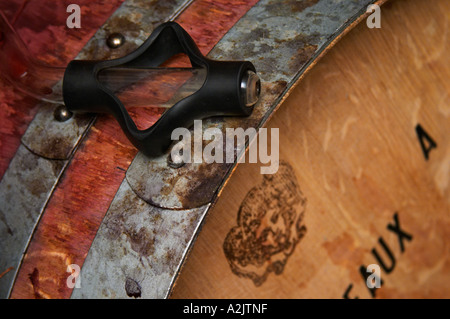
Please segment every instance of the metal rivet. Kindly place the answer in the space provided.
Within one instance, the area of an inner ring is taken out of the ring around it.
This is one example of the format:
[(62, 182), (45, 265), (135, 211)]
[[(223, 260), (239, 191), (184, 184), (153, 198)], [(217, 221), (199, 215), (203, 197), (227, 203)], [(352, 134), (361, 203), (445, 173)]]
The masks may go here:
[(125, 41), (125, 37), (122, 34), (118, 33), (113, 33), (109, 35), (106, 41), (107, 44), (109, 48), (114, 49), (118, 48), (123, 45)]
[(62, 122), (64, 122), (71, 118), (73, 115), (73, 113), (69, 111), (65, 105), (59, 105), (54, 112), (54, 117), (57, 121)]

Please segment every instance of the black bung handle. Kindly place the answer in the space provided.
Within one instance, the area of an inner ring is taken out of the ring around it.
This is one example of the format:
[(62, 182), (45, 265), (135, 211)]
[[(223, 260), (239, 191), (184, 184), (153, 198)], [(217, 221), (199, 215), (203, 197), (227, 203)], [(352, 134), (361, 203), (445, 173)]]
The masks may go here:
[[(164, 154), (172, 143), (171, 136), (173, 130), (180, 127), (190, 128), (196, 120), (214, 116), (249, 116), (260, 96), (260, 82), (252, 63), (245, 61), (216, 61), (203, 56), (191, 37), (181, 26), (174, 22), (168, 22), (159, 26), (138, 49), (124, 57), (118, 59), (103, 61), (83, 61), (75, 60), (69, 63), (64, 75), (63, 86), (63, 95), (66, 106), (72, 112), (107, 113), (114, 116), (131, 142), (146, 155), (152, 157)], [(207, 72), (205, 81), (200, 89), (191, 95), (177, 102), (163, 114), (155, 124), (145, 130), (139, 130), (122, 103), (111, 90), (102, 85), (98, 78), (99, 73), (103, 70), (114, 67), (127, 68), (156, 68), (173, 56), (180, 53), (186, 54), (194, 68), (205, 68)]]

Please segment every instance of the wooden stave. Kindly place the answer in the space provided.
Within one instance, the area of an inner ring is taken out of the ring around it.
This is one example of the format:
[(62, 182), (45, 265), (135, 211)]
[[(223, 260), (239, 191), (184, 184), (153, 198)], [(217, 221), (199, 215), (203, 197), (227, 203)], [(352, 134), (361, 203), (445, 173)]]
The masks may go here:
[[(301, 239), (296, 248), (297, 257), (291, 256), (286, 263), (284, 273), (278, 276), (272, 272), (260, 286), (256, 286), (250, 278), (240, 277), (233, 273), (229, 265), (230, 261), (225, 255), (223, 245), (231, 229), (236, 226), (238, 213), (245, 196), (255, 187), (260, 186), (262, 180), (258, 171), (260, 164), (251, 164), (247, 163), (239, 165), (228, 182), (215, 206), (212, 210), (196, 243), (176, 283), (171, 298), (334, 298), (351, 297), (370, 298), (374, 296), (371, 291), (364, 287), (359, 266), (374, 260), (372, 248), (383, 254), (383, 247), (379, 238), (398, 255), (396, 262), (397, 272), (402, 274), (397, 276), (395, 271), (390, 274), (384, 274), (381, 279), (385, 281), (384, 287), (375, 292), (375, 297), (386, 298), (445, 298), (449, 296), (448, 286), (449, 278), (448, 246), (445, 242), (445, 238), (448, 238), (448, 226), (448, 211), (450, 211), (448, 199), (449, 188), (441, 188), (427, 175), (414, 178), (413, 169), (409, 167), (409, 172), (414, 181), (414, 185), (422, 183), (421, 194), (422, 203), (416, 206), (423, 209), (436, 208), (435, 213), (441, 213), (429, 222), (428, 227), (435, 228), (435, 243), (439, 249), (428, 246), (423, 241), (414, 248), (410, 248), (414, 252), (407, 252), (410, 243), (404, 238), (404, 252), (397, 243), (398, 239), (386, 226), (395, 224), (395, 213), (402, 228), (413, 225), (414, 231), (420, 235), (413, 236), (411, 247), (425, 234), (433, 232), (420, 229), (421, 224), (407, 214), (407, 207), (414, 208), (413, 204), (405, 205), (384, 205), (389, 208), (378, 212), (379, 222), (371, 224), (367, 221), (360, 222), (365, 226), (361, 232), (368, 232), (371, 236), (363, 238), (360, 234), (356, 233), (354, 238), (347, 235), (341, 238), (335, 234), (335, 248), (339, 250), (339, 245), (353, 245), (353, 254), (342, 248), (341, 257), (334, 255), (335, 259), (351, 256), (351, 265), (331, 268), (333, 276), (328, 282), (315, 278), (316, 284), (308, 290), (308, 280), (304, 278), (312, 275), (311, 268), (321, 268), (314, 264), (312, 244), (310, 241), (307, 248), (301, 249), (302, 243), (308, 235)], [(366, 27), (362, 24), (343, 40), (344, 44), (338, 44), (311, 72), (301, 83), (297, 82), (298, 87), (290, 92), (290, 96), (285, 100), (286, 106), (282, 106), (267, 124), (267, 128), (280, 127), (300, 119), (299, 123), (304, 124), (309, 135), (314, 130), (316, 139), (324, 142), (334, 137), (318, 135), (319, 126), (324, 132), (329, 131), (326, 126), (331, 124), (324, 120), (316, 120), (315, 126), (307, 124), (306, 115), (295, 114), (296, 119), (292, 119), (292, 112), (285, 111), (289, 108), (294, 110), (293, 99), (308, 100), (313, 94), (306, 94), (318, 88), (329, 87), (332, 92), (336, 93), (329, 82), (320, 83), (321, 76), (327, 75), (328, 69), (339, 70), (342, 74), (346, 69), (335, 67), (336, 61), (340, 56), (339, 62), (348, 67), (348, 62), (342, 58), (342, 51), (338, 50), (346, 45), (347, 53), (351, 47), (348, 43), (353, 38), (353, 46), (360, 42), (363, 47), (362, 29)], [(436, 116), (436, 111), (433, 117), (423, 111), (424, 107), (422, 107), (420, 120), (424, 122), (424, 126), (430, 131), (430, 135), (442, 146), (439, 152), (435, 151), (433, 163), (430, 155), (430, 162), (425, 158), (416, 134), (417, 116), (411, 116), (411, 121), (416, 121), (416, 123), (409, 123), (408, 150), (414, 153), (414, 160), (418, 167), (418, 172), (423, 171), (442, 180), (446, 177), (445, 167), (450, 159), (449, 155), (445, 148), (449, 141), (445, 129), (445, 114), (448, 118), (448, 113), (442, 108), (443, 117)], [(440, 14), (444, 19), (440, 19), (440, 32), (434, 33), (435, 38), (427, 39), (427, 45), (417, 46), (417, 42), (411, 42), (411, 37), (404, 40), (403, 45), (407, 44), (412, 51), (417, 50), (412, 54), (403, 54), (415, 63), (426, 65), (431, 69), (427, 75), (432, 78), (436, 69), (445, 69), (445, 58), (442, 58), (442, 52), (445, 52), (445, 38), (446, 30), (441, 30), (446, 27), (445, 20), (445, 13), (449, 11), (443, 1), (433, 7), (431, 11), (436, 15)], [(326, 197), (327, 193), (321, 185), (305, 172), (309, 170), (298, 159), (290, 166), (294, 167), (298, 180), (307, 180), (313, 183), (322, 193)], [(387, 26), (396, 27), (392, 22), (395, 16), (401, 22), (400, 18), (408, 16), (404, 2), (392, 2), (387, 10), (396, 10), (395, 13), (390, 12), (390, 22)], [(420, 6), (420, 1), (409, 3), (416, 14), (411, 14), (412, 20), (417, 21), (417, 12), (423, 12), (428, 18), (429, 33), (431, 29), (430, 25), (436, 26), (430, 16), (427, 5)], [(326, 186), (334, 192), (340, 193), (342, 187), (349, 189), (349, 186), (342, 186), (342, 179), (332, 178), (334, 184)], [(434, 105), (435, 109), (443, 106), (443, 102), (436, 98), (437, 93), (431, 88), (433, 99), (425, 98), (427, 105)], [(281, 145), (286, 146), (289, 134), (280, 134), (281, 157), (289, 158), (288, 151), (282, 149)], [(315, 228), (328, 223), (325, 219), (321, 220), (316, 217), (313, 223)], [(420, 51), (431, 48), (432, 43), (436, 48), (436, 54)], [(330, 262), (331, 256), (324, 257), (324, 252), (319, 252), (322, 261)], [(396, 30), (401, 32), (408, 31), (407, 26), (397, 26)], [(417, 268), (422, 267), (422, 273), (414, 273), (414, 264), (418, 264)], [(435, 77), (442, 79), (448, 78), (448, 66), (447, 72)], [(362, 70), (363, 63), (357, 66), (353, 65), (352, 70)], [(360, 94), (351, 96), (349, 100), (357, 98), (361, 99), (365, 98)], [(307, 212), (312, 202), (308, 200), (305, 216), (314, 212)], [(445, 83), (441, 87), (442, 98), (445, 98)], [(423, 58), (429, 58), (428, 63), (420, 62), (419, 56)], [(304, 272), (303, 282), (295, 275)], [(353, 172), (352, 178), (356, 179), (362, 173)], [(346, 126), (346, 133), (354, 120), (352, 119)], [(302, 146), (300, 141), (296, 146), (303, 153)], [(316, 157), (315, 165), (320, 165), (320, 157)], [(408, 282), (409, 276), (416, 280), (416, 283)], [(437, 61), (434, 65), (433, 59), (438, 60), (441, 56), (440, 67)], [(378, 30), (365, 30), (367, 35)], [(378, 203), (371, 204), (383, 206), (381, 198)], [(382, 45), (386, 46), (393, 42), (385, 41)], [(306, 112), (315, 113), (310, 106)], [(361, 245), (355, 245), (355, 241), (363, 241)], [(410, 195), (414, 195), (414, 190), (408, 189)], [(341, 157), (337, 159), (345, 164), (345, 160)], [(426, 202), (430, 197), (435, 203)], [(419, 278), (425, 278), (430, 277), (428, 282)], [(363, 53), (370, 48), (368, 43)], [(443, 259), (438, 259), (440, 254), (444, 254)], [(384, 200), (393, 203), (395, 199)], [(401, 105), (399, 98), (398, 98), (394, 100)], [(427, 267), (428, 260), (433, 266)], [(354, 94), (354, 90), (348, 90), (350, 94)], [(403, 201), (408, 201), (408, 197), (403, 197)], [(297, 157), (304, 160), (305, 155)], [(353, 77), (357, 78), (360, 74), (354, 74)], [(330, 109), (336, 113), (336, 107)], [(396, 181), (397, 185), (401, 185), (401, 181)], [(300, 186), (303, 192), (307, 193), (304, 188)], [(429, 190), (423, 187), (424, 182)], [(408, 260), (402, 261), (405, 255)], [(298, 170), (295, 165), (303, 168)], [(403, 158), (406, 162), (409, 156)], [(365, 207), (360, 202), (358, 206)], [(395, 68), (394, 62), (390, 67)], [(394, 143), (399, 150), (401, 147)], [(398, 67), (405, 69), (405, 65)], [(401, 171), (401, 164), (397, 169)], [(290, 134), (296, 131), (291, 129)], [(409, 33), (417, 36), (415, 32)], [(380, 36), (376, 39), (380, 42)], [(409, 78), (414, 74), (408, 74)], [(341, 102), (340, 106), (346, 106)], [(421, 258), (421, 252), (425, 257)], [(390, 92), (391, 96), (396, 93)], [(316, 199), (315, 203), (321, 202)], [(357, 213), (353, 212), (350, 217)], [(444, 35), (440, 37), (435, 34)], [(364, 73), (367, 79), (367, 72)], [(442, 170), (441, 175), (438, 169)], [(431, 117), (435, 121), (430, 121)], [(308, 193), (312, 193), (309, 188)], [(335, 211), (340, 209), (335, 207)], [(302, 258), (306, 256), (306, 261)], [(418, 281), (422, 285), (417, 285)]]

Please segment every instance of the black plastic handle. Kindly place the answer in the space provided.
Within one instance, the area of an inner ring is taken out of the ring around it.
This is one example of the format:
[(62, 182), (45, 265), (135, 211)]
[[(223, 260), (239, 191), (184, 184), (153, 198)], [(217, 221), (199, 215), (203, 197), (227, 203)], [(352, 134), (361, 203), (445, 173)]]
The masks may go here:
[[(231, 116), (247, 116), (251, 114), (254, 106), (246, 103), (245, 91), (241, 86), (250, 71), (257, 73), (252, 63), (244, 61), (215, 61), (203, 56), (191, 37), (181, 26), (174, 22), (168, 22), (159, 26), (138, 49), (126, 56), (118, 59), (103, 61), (83, 61), (75, 60), (70, 62), (65, 72), (63, 83), (63, 91), (64, 101), (68, 109), (72, 112), (106, 113), (111, 114), (116, 118), (126, 135), (135, 146), (146, 155), (151, 157), (161, 155), (166, 152), (172, 142), (171, 137), (172, 131), (179, 127), (189, 128), (193, 125), (195, 120), (218, 115)], [(186, 54), (194, 68), (206, 68), (207, 74), (204, 84), (198, 91), (176, 103), (163, 114), (156, 123), (146, 130), (139, 130), (122, 103), (111, 91), (99, 82), (98, 75), (102, 70), (113, 67), (130, 68), (156, 68), (173, 56), (180, 53)]]

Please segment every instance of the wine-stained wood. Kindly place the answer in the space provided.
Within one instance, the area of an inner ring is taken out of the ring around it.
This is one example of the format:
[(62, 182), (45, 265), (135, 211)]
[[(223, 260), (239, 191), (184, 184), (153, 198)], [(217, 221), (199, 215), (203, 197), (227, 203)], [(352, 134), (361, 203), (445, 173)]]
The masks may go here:
[[(69, 298), (72, 290), (67, 287), (66, 281), (68, 276), (67, 267), (73, 263), (82, 266), (100, 224), (115, 194), (123, 180), (127, 169), (137, 152), (124, 136), (119, 126), (112, 117), (103, 117), (96, 122), (76, 153), (52, 197), (32, 239), (15, 284), (11, 298)], [(188, 30), (205, 55), (222, 37), (252, 6), (257, 1), (241, 2), (200, 0), (193, 3), (175, 20)], [(145, 122), (151, 125), (158, 119), (161, 113), (157, 111), (151, 112), (146, 111), (136, 116), (145, 116)]]
[[(174, 288), (172, 298), (395, 298), (448, 297), (450, 293), (450, 262), (449, 258), (450, 212), (450, 91), (449, 26), (450, 4), (446, 1), (390, 1), (381, 8), (381, 29), (370, 29), (362, 22), (327, 54), (297, 86), (268, 123), (267, 129), (279, 128), (280, 168), (274, 176), (260, 174), (260, 164), (240, 164), (230, 179), (206, 222)], [(378, 290), (366, 287), (366, 267), (371, 264), (380, 265), (382, 285)]]
[[(80, 50), (117, 7), (124, 1), (122, 0), (109, 1), (100, 5), (91, 1), (81, 0), (77, 2), (83, 13), (89, 12), (89, 19), (83, 19), (82, 29), (70, 29), (65, 26), (68, 15), (66, 7), (74, 1), (67, 0), (61, 1), (33, 1), (13, 0), (11, 1), (1, 1), (0, 9), (6, 16), (26, 45), (33, 57), (46, 64), (57, 66), (63, 66), (73, 59)], [(10, 84), (0, 79), (0, 116), (1, 120), (0, 131), (0, 178), (2, 177), (19, 146), (21, 138), (37, 111), (38, 104), (35, 99), (28, 97), (12, 88)]]

